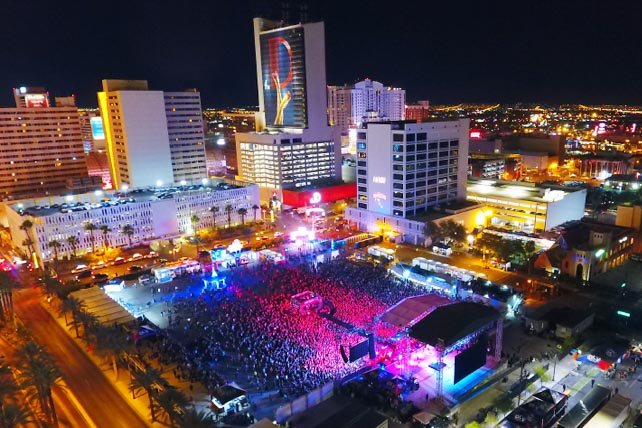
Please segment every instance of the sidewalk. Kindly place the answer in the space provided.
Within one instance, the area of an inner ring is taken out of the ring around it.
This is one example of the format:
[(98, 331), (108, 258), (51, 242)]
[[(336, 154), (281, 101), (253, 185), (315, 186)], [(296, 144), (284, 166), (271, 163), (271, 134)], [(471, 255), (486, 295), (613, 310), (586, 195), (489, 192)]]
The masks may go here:
[[(136, 399), (132, 398), (132, 394), (129, 389), (130, 379), (129, 372), (125, 369), (119, 367), (117, 380), (111, 362), (102, 359), (88, 348), (81, 338), (76, 338), (70, 326), (66, 326), (64, 318), (58, 311), (59, 302), (58, 298), (53, 298), (51, 303), (40, 302), (41, 306), (47, 310), (69, 336), (75, 341), (78, 346), (94, 363), (103, 373), (121, 395), (148, 425), (152, 427), (165, 427), (166, 425), (159, 422), (151, 423), (151, 416), (148, 399), (143, 392), (139, 392)], [(210, 401), (208, 393), (199, 383), (194, 383), (190, 390), (190, 382), (178, 380), (174, 375), (175, 364), (167, 365), (160, 365), (158, 361), (145, 355), (147, 361), (154, 367), (162, 371), (163, 376), (170, 384), (183, 392), (188, 398), (192, 397), (193, 406), (199, 411), (205, 410), (209, 412)]]

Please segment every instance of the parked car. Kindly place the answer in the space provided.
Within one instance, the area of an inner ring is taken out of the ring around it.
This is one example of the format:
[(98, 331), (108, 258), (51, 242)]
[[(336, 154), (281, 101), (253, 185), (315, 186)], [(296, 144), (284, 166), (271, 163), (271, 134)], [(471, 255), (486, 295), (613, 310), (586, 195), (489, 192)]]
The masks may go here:
[(126, 263), (126, 260), (122, 257), (118, 257), (114, 260), (113, 265), (120, 265)]
[(76, 276), (76, 280), (78, 280), (90, 278), (93, 276), (93, 272), (90, 270), (84, 270), (86, 271), (79, 272)]
[(95, 282), (103, 282), (108, 280), (110, 275), (102, 273), (97, 273), (99, 274), (95, 274), (93, 278), (94, 278)]
[(142, 269), (142, 267), (138, 265), (133, 265), (128, 268), (128, 271), (132, 273), (141, 271)]

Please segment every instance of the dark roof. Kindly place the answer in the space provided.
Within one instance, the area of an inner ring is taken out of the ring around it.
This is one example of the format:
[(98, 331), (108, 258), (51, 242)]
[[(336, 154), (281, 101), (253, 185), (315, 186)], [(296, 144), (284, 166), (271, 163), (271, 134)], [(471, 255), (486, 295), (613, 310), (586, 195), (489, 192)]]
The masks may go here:
[(388, 418), (379, 414), (362, 403), (349, 397), (341, 396), (334, 396), (304, 411), (294, 415), (289, 419), (290, 425), (294, 428), (302, 427), (309, 428), (374, 428), (379, 426)]
[(567, 307), (560, 307), (549, 310), (544, 316), (548, 321), (560, 325), (573, 328), (591, 316), (592, 312), (584, 310), (577, 310)]
[(471, 302), (462, 302), (440, 307), (430, 313), (411, 328), (410, 336), (420, 341), (429, 345), (434, 346), (443, 341), (443, 346), (447, 347), (475, 332), (492, 322), (500, 318), (501, 314), (494, 308)]
[(431, 308), (451, 303), (453, 301), (448, 298), (433, 294), (427, 294), (413, 297), (409, 297), (401, 301), (394, 306), (387, 310), (381, 318), (381, 321), (386, 322), (401, 327), (405, 326)]
[(216, 389), (213, 391), (213, 395), (222, 405), (230, 401), (247, 394), (244, 390), (235, 387), (231, 385), (224, 385)]
[(579, 428), (599, 410), (610, 396), (612, 390), (599, 385), (597, 385), (592, 389), (560, 420), (559, 425), (566, 428)]

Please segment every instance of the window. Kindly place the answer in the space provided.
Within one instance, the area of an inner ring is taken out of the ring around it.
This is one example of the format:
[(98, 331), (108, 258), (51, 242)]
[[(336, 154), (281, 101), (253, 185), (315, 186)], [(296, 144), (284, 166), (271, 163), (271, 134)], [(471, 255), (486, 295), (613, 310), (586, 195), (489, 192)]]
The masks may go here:
[(367, 204), (363, 203), (359, 203), (358, 206), (361, 209), (367, 209)]
[(434, 142), (435, 143), (430, 143), (429, 146), (429, 150), (436, 150), (438, 147), (438, 143)]
[(439, 142), (439, 148), (441, 149), (450, 147), (449, 146), (449, 142), (447, 141), (443, 141)]
[(367, 179), (365, 178), (358, 178), (358, 183), (361, 184), (367, 184)]
[(403, 190), (403, 184), (401, 183), (393, 183), (393, 189), (399, 189)]
[(362, 175), (365, 176), (366, 174), (366, 170), (360, 169), (357, 171), (358, 175)]
[(359, 167), (366, 167), (367, 165), (366, 166), (367, 162), (365, 161), (358, 161), (357, 163)]
[(359, 186), (358, 189), (359, 192), (365, 192), (363, 193), (367, 192), (367, 187), (363, 186)]
[(393, 192), (393, 197), (396, 198), (403, 198), (403, 192), (398, 191), (394, 191), (396, 192)]
[(426, 151), (427, 146), (428, 145), (424, 143), (422, 144), (417, 144), (417, 151)]
[(406, 180), (411, 180), (415, 179), (415, 174), (413, 173), (409, 173), (407, 174), (406, 175)]
[(406, 134), (406, 141), (409, 142), (414, 142), (415, 140), (415, 134)]
[(417, 136), (417, 141), (425, 141), (427, 138), (427, 133), (423, 132), (424, 133), (418, 133)]
[(403, 165), (393, 165), (393, 170), (396, 171), (402, 171), (404, 170)]
[[(366, 137), (366, 133), (364, 132), (358, 132), (357, 134), (357, 138), (360, 139), (364, 139), (365, 141)], [(364, 145), (365, 148), (365, 143), (363, 143)]]
[(407, 152), (414, 152), (415, 150), (415, 145), (413, 144), (408, 144), (406, 147)]
[(396, 161), (401, 161), (399, 162), (403, 161), (403, 155), (393, 155), (393, 160)]
[(403, 142), (403, 134), (402, 134), (397, 133), (393, 134), (393, 141), (396, 142)]
[(399, 152), (403, 153), (404, 152), (403, 147), (403, 145), (399, 144), (394, 144), (393, 147), (393, 152)]
[(395, 200), (393, 202), (393, 206), (396, 207), (402, 207), (403, 209), (403, 202)]
[(366, 143), (364, 142), (358, 142), (357, 145), (357, 149), (360, 150), (365, 150), (366, 148)]
[(359, 158), (364, 159), (368, 156), (367, 155), (365, 152), (359, 152), (358, 155)]
[(403, 180), (403, 174), (393, 174), (393, 179), (396, 180)]

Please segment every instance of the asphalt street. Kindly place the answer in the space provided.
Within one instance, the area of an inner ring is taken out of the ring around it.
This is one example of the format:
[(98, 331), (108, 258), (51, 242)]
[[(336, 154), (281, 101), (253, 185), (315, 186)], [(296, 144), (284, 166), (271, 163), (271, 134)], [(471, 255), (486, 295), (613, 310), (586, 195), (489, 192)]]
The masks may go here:
[[(14, 305), (16, 313), (32, 333), (37, 342), (45, 346), (59, 365), (62, 371), (67, 385), (81, 406), (91, 418), (95, 427), (104, 428), (122, 427), (135, 428), (148, 426), (130, 406), (101, 371), (74, 342), (72, 339), (40, 304), (41, 295), (36, 291), (29, 288), (17, 290), (14, 296)], [(66, 408), (70, 405), (62, 400), (61, 405)], [(92, 426), (79, 424), (74, 426)]]

